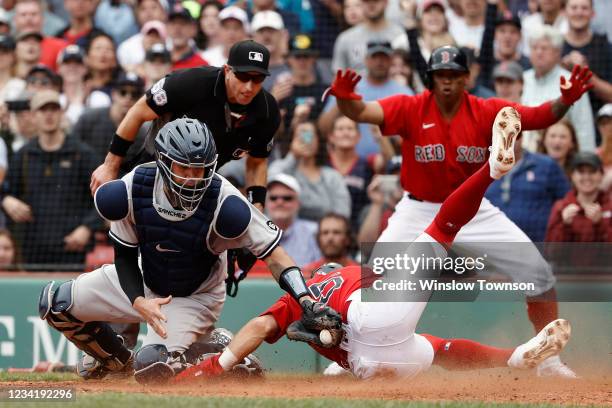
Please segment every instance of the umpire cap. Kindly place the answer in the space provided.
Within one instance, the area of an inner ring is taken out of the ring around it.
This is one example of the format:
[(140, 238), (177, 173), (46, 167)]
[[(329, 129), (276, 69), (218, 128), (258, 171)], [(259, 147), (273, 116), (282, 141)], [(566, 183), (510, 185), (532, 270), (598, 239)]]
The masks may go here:
[(467, 54), (455, 46), (447, 45), (438, 48), (433, 51), (430, 57), (427, 68), (428, 80), (428, 86), (431, 87), (432, 81), (432, 73), (436, 71), (445, 70), (450, 70), (468, 73), (469, 71)]

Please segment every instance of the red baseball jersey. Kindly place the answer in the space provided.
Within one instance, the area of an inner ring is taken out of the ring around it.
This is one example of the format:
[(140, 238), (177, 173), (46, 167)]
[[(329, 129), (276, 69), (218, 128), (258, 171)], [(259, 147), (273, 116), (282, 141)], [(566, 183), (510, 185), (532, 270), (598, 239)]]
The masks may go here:
[(397, 95), (378, 100), (384, 112), (384, 122), (380, 129), (384, 135), (400, 135), (402, 139), (402, 155), (401, 182), (404, 189), (419, 199), (432, 202), (441, 202), (488, 159), (488, 148), (491, 143), (493, 122), (498, 111), (505, 106), (514, 106), (521, 115), (522, 130), (542, 129), (556, 122), (549, 102), (533, 108), (496, 98), (482, 99), (466, 93), (458, 111), (450, 122), (443, 118), (431, 91), (427, 90), (417, 96)]
[[(326, 304), (335, 310), (342, 314), (343, 322), (347, 323), (347, 314), (350, 303), (347, 299), (355, 290), (362, 288), (362, 277), (361, 266), (346, 266), (325, 275), (317, 275), (306, 282), (314, 298)], [(272, 315), (280, 328), (277, 333), (267, 338), (265, 342), (274, 343), (285, 334), (288, 326), (301, 318), (302, 312), (301, 306), (290, 295), (286, 294), (261, 315)], [(347, 352), (339, 347), (329, 348), (323, 348), (311, 345), (318, 353), (348, 369)]]

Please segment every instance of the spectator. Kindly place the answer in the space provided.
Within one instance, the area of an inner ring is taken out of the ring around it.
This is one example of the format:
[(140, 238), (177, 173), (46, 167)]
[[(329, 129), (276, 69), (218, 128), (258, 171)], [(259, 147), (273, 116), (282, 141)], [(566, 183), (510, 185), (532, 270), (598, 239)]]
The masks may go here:
[[(548, 26), (540, 26), (537, 30), (533, 30), (530, 41), (531, 51), (530, 58), (533, 68), (524, 73), (524, 90), (521, 103), (528, 106), (536, 106), (546, 101), (560, 96), (560, 90), (559, 85), (561, 76), (570, 77), (570, 73), (560, 66), (563, 39), (560, 33), (555, 28)], [(593, 117), (588, 95), (584, 94), (569, 110), (567, 117), (576, 130), (581, 150), (593, 151), (595, 147), (595, 139)], [(523, 146), (535, 152), (539, 137), (538, 133), (530, 132), (523, 132)]]
[(449, 30), (450, 33), (457, 43), (457, 45), (471, 48), (478, 51), (480, 48), (485, 27), (485, 20), (486, 0), (460, 0), (460, 4), (463, 14), (461, 17), (451, 14), (448, 15), (455, 18), (450, 19)]
[(523, 71), (520, 65), (514, 61), (502, 62), (497, 65), (493, 71), (494, 88), (497, 97), (503, 99), (516, 103), (520, 103), (523, 91)]
[(38, 62), (47, 66), (54, 70), (56, 69), (56, 63), (58, 54), (68, 43), (64, 40), (52, 36), (63, 26), (64, 22), (58, 19), (61, 26), (56, 26), (52, 31), (48, 31), (45, 26), (52, 14), (43, 13), (43, 8), (41, 0), (21, 0), (15, 5), (14, 24), (14, 30), (17, 36), (23, 33), (42, 33), (42, 40), (40, 44), (41, 50), (40, 57)]
[(8, 99), (14, 99), (25, 87), (25, 83), (22, 79), (15, 76), (14, 67), (16, 60), (15, 51), (16, 45), (14, 40), (11, 36), (5, 35), (0, 35), (0, 103), (1, 103)]
[(604, 169), (604, 179), (602, 183), (602, 190), (609, 191), (612, 186), (612, 102), (603, 106), (599, 111), (597, 115), (597, 126), (602, 138), (601, 146), (597, 149), (597, 153), (602, 161)]
[(563, 12), (563, 4), (564, 0), (537, 0), (540, 11), (525, 17), (522, 22), (523, 29), (524, 49), (525, 54), (529, 56), (531, 49), (529, 42), (534, 33), (539, 31), (542, 26), (552, 26), (563, 35), (569, 30), (569, 27), (567, 19)]
[[(358, 234), (358, 242), (363, 243), (372, 243), (377, 241), (383, 230), (387, 227), (389, 218), (392, 216), (396, 205), (403, 196), (404, 191), (400, 184), (398, 174), (392, 174), (388, 175), (376, 175), (366, 189), (370, 203), (362, 210), (360, 228)], [(402, 158), (398, 156), (391, 164), (393, 168), (390, 173), (399, 173)], [(364, 259), (367, 259), (364, 253)]]
[(301, 204), (305, 201), (301, 196), (301, 188), (298, 182), (294, 177), (287, 174), (278, 173), (268, 180), (268, 191), (266, 199), (266, 211), (271, 219), (283, 232), (279, 243), (294, 260), (298, 266), (303, 266), (320, 258), (321, 254), (318, 248), (315, 237), (317, 226), (314, 222), (305, 220), (298, 216)]
[(202, 58), (206, 60), (210, 65), (220, 67), (224, 65), (227, 61), (230, 48), (236, 43), (248, 39), (248, 35), (250, 28), (247, 13), (242, 9), (236, 6), (230, 6), (224, 8), (219, 14), (219, 18), (221, 25), (219, 35), (221, 41), (220, 45), (210, 47), (201, 53)]
[[(412, 95), (413, 91), (409, 88), (401, 85), (392, 80), (390, 76), (391, 56), (393, 52), (389, 43), (369, 42), (367, 45), (367, 56), (365, 60), (367, 68), (367, 77), (356, 85), (356, 92), (363, 96), (363, 101), (371, 101), (380, 99), (391, 95), (400, 94)], [(370, 124), (362, 123), (359, 126), (361, 137), (357, 150), (360, 156), (365, 157), (371, 154), (380, 152), (380, 149), (372, 132)], [(323, 113), (320, 118), (318, 124), (323, 134), (329, 134), (334, 120), (340, 113), (337, 107), (335, 97), (329, 97)]]
[(409, 88), (418, 93), (424, 90), (424, 86), (422, 82), (418, 77), (413, 69), (413, 64), (409, 52), (402, 49), (395, 49), (393, 52), (390, 70), (390, 78), (399, 84)]
[(469, 72), (468, 82), (466, 87), (469, 93), (475, 96), (482, 98), (490, 98), (495, 96), (495, 93), (490, 89), (478, 83), (478, 78), (481, 72), (481, 65), (477, 60), (473, 49), (464, 47), (460, 47), (467, 57)]
[[(445, 14), (445, 2), (440, 0), (430, 0), (422, 3), (417, 7), (415, 2), (409, 2), (410, 6), (406, 10), (407, 16), (405, 24), (407, 37), (398, 37), (393, 43), (395, 48), (405, 48), (410, 50), (410, 55), (416, 71), (419, 75), (421, 82), (425, 80), (426, 76), (426, 60), (429, 59), (431, 52), (440, 46), (445, 45), (455, 44), (455, 41), (448, 31), (449, 24)], [(417, 26), (417, 21), (414, 16), (418, 17), (419, 26)]]
[(167, 28), (169, 41), (172, 45), (171, 51), (172, 63), (172, 69), (176, 70), (208, 65), (208, 62), (201, 57), (198, 53), (193, 40), (197, 33), (197, 23), (189, 11), (177, 3), (172, 9), (169, 14)]
[(170, 53), (162, 43), (157, 43), (147, 50), (144, 63), (140, 68), (139, 71), (145, 82), (145, 89), (151, 88), (154, 84), (172, 71), (171, 57)]
[(320, 142), (316, 127), (313, 122), (304, 122), (296, 125), (293, 134), (290, 151), (284, 158), (272, 162), (269, 168), (269, 174), (273, 176), (280, 173), (290, 174), (298, 180), (301, 192), (300, 197), (301, 202), (300, 217), (309, 220), (317, 221), (325, 214), (332, 211), (350, 218), (350, 210), (351, 206), (350, 197), (347, 187), (341, 175), (335, 170), (327, 166), (321, 165), (324, 156), (320, 152)]
[(321, 258), (304, 266), (302, 272), (306, 277), (311, 276), (315, 270), (324, 264), (329, 263), (337, 263), (344, 266), (355, 265), (359, 265), (349, 256), (353, 243), (351, 228), (349, 221), (346, 217), (332, 213), (328, 213), (319, 220), (316, 237), (318, 246), (322, 254)]
[(199, 31), (196, 40), (197, 48), (204, 50), (221, 45), (222, 45), (221, 34), (220, 35), (221, 24), (219, 14), (223, 8), (223, 4), (216, 0), (210, 0), (203, 3), (199, 21)]
[[(264, 45), (270, 53), (269, 69), (270, 74), (264, 82), (263, 87), (270, 92), (272, 86), (282, 73), (288, 72), (289, 69), (286, 63), (285, 58), (288, 42), (282, 16), (274, 11), (260, 11), (255, 14), (251, 22), (251, 27), (253, 34), (253, 39), (257, 42)], [(280, 99), (273, 93), (279, 103), (282, 98)]]
[(2, 228), (0, 230), (0, 271), (13, 271), (19, 269), (19, 264), (17, 252), (17, 247), (15, 241), (12, 236), (9, 230)]
[(572, 160), (575, 154), (578, 152), (579, 148), (576, 132), (571, 123), (566, 120), (561, 120), (544, 130), (541, 143), (537, 151), (547, 155), (557, 162), (564, 171), (569, 180), (570, 176)]
[(574, 157), (571, 178), (573, 187), (564, 198), (555, 203), (549, 220), (546, 236), (546, 241), (555, 242), (612, 242), (612, 203), (607, 193), (600, 191), (599, 187), (603, 177), (603, 171), (602, 162), (596, 154), (589, 152), (580, 152)]
[(15, 67), (15, 76), (26, 79), (25, 78), (32, 68), (37, 65), (41, 55), (41, 48), (42, 34), (35, 32), (26, 32), (18, 35), (16, 39), (16, 49), (15, 54), (16, 58)]
[[(309, 120), (317, 120), (324, 107), (321, 96), (329, 84), (324, 82), (316, 66), (316, 60), (319, 55), (311, 37), (305, 34), (300, 34), (290, 40), (289, 49), (288, 64), (290, 68), (289, 82), (290, 88), (289, 92), (283, 95), (282, 90), (285, 83), (282, 77), (272, 89), (272, 94), (277, 100), (281, 109), (285, 112), (284, 119), (284, 125), (287, 130), (286, 135), (299, 123)], [(289, 144), (285, 137), (278, 139), (281, 151), (284, 155), (288, 149)]]
[(363, 5), (361, 0), (345, 0), (343, 3), (343, 14), (344, 22), (347, 28), (352, 27), (364, 21)]
[(18, 151), (24, 144), (35, 137), (37, 130), (33, 118), (33, 114), (30, 109), (30, 105), (31, 93), (25, 90), (14, 98), (16, 99), (7, 100), (6, 103), (9, 115), (9, 129), (8, 134), (4, 136), (9, 151), (14, 152)]
[(485, 196), (491, 203), (500, 209), (511, 220), (534, 242), (542, 242), (545, 238), (547, 221), (554, 203), (565, 195), (570, 188), (569, 183), (560, 166), (551, 158), (546, 155), (525, 151), (518, 142), (515, 146), (515, 158), (517, 162), (511, 172), (491, 184)]
[(111, 37), (103, 33), (96, 33), (91, 38), (85, 50), (85, 63), (88, 69), (88, 74), (86, 80), (86, 87), (92, 91), (89, 97), (88, 106), (95, 107), (108, 106), (110, 103), (110, 92), (112, 87), (112, 83), (117, 72), (117, 63), (115, 49), (115, 45)]
[(507, 13), (501, 13), (497, 14), (497, 5), (488, 4), (487, 9), (486, 26), (482, 44), (478, 60), (481, 65), (481, 72), (479, 78), (479, 82), (488, 87), (493, 87), (493, 82), (492, 73), (495, 66), (503, 62), (516, 62), (524, 69), (528, 69), (532, 67), (529, 60), (521, 51), (521, 22), (518, 16)]
[(89, 187), (89, 178), (94, 169), (97, 159), (91, 148), (72, 138), (67, 138), (60, 126), (62, 115), (58, 93), (50, 90), (43, 90), (34, 95), (31, 105), (39, 136), (25, 145), (12, 159), (5, 193), (2, 203), (3, 208), (12, 221), (13, 233), (20, 238), (22, 253), (25, 263), (32, 269), (82, 270), (86, 252), (94, 231), (102, 226), (101, 220), (98, 216), (92, 202)]
[[(167, 20), (168, 5), (166, 0), (138, 0), (136, 3), (135, 13), (138, 23), (141, 28), (140, 32), (136, 34), (119, 44), (117, 51), (117, 57), (120, 64), (126, 71), (130, 71), (134, 67), (144, 61), (145, 53), (145, 36), (155, 31), (159, 38), (151, 41), (149, 45), (159, 42), (165, 42), (166, 30), (164, 22)], [(157, 21), (157, 23), (147, 25), (147, 23)]]
[(594, 14), (591, 0), (568, 0), (565, 8), (569, 29), (565, 36), (562, 53), (563, 57), (562, 62), (564, 67), (570, 71), (574, 65), (587, 65), (593, 72), (592, 82), (594, 86), (589, 95), (593, 111), (597, 111), (608, 101), (612, 101), (612, 62), (612, 48), (605, 35), (593, 33), (590, 27)]
[(61, 77), (60, 77), (48, 67), (42, 64), (38, 64), (31, 68), (26, 77), (26, 89), (34, 94), (40, 90), (51, 89), (59, 92), (62, 87)]
[[(278, 7), (276, 0), (252, 0), (252, 7), (247, 11), (251, 12), (251, 19), (258, 13), (264, 11), (271, 11), (276, 12), (280, 16), (284, 26), (288, 30), (289, 37), (285, 35), (285, 45), (287, 42), (288, 38), (293, 36), (300, 32), (300, 19), (296, 14), (289, 10)], [(252, 32), (256, 31), (254, 27)]]
[(94, 26), (94, 15), (98, 2), (97, 0), (64, 0), (64, 6), (70, 17), (69, 24), (57, 33), (56, 37), (64, 39), (70, 44), (74, 44), (78, 45), (82, 48), (86, 48), (89, 42), (96, 35), (105, 32)]
[(60, 54), (58, 58), (58, 71), (63, 83), (63, 92), (60, 97), (61, 104), (70, 125), (74, 125), (83, 111), (88, 94), (85, 88), (85, 77), (87, 73), (87, 68), (84, 63), (84, 56), (79, 46), (73, 44), (66, 47)]
[[(99, 161), (95, 163), (97, 165), (101, 163), (112, 137), (115, 133), (118, 126), (125, 116), (127, 112), (144, 93), (144, 81), (133, 73), (121, 74), (115, 82), (111, 93), (112, 105), (105, 107), (90, 109), (83, 113), (73, 128), (72, 136), (78, 140), (85, 143), (94, 150)], [(139, 155), (142, 149), (148, 126), (142, 126), (139, 131), (134, 145), (130, 148), (120, 173), (124, 173), (140, 160)]]
[[(133, 49), (134, 55), (130, 56), (129, 60), (123, 59), (119, 60), (124, 62), (120, 64), (124, 71), (131, 72), (137, 70), (139, 65), (143, 63), (146, 55), (146, 51), (150, 49), (153, 44), (166, 43), (167, 39), (167, 34), (166, 25), (160, 21), (156, 20), (147, 22), (143, 25), (138, 38), (139, 42), (130, 43)], [(122, 43), (118, 50), (118, 57), (123, 45)]]
[(340, 34), (335, 41), (333, 55), (332, 68), (332, 72), (336, 72), (339, 69), (351, 68), (364, 73), (366, 70), (365, 60), (368, 53), (367, 44), (375, 42), (391, 44), (398, 37), (404, 35), (404, 30), (399, 26), (394, 23), (388, 21), (385, 17), (384, 12), (388, 2), (387, 0), (363, 0), (364, 21)]
[[(374, 165), (375, 157), (364, 158), (359, 156), (356, 149), (360, 136), (357, 124), (346, 116), (339, 116), (335, 121), (331, 132), (328, 137), (328, 164), (342, 175), (347, 186), (351, 199), (351, 224), (354, 228), (358, 227), (359, 216), (362, 210), (369, 202), (366, 190), (371, 181), (374, 171)], [(388, 138), (384, 140), (388, 143)]]
[(134, 35), (138, 32), (138, 26), (132, 8), (129, 3), (123, 1), (111, 0), (103, 0), (99, 2), (94, 15), (94, 26), (107, 33), (112, 37), (116, 44), (119, 44), (130, 37)]

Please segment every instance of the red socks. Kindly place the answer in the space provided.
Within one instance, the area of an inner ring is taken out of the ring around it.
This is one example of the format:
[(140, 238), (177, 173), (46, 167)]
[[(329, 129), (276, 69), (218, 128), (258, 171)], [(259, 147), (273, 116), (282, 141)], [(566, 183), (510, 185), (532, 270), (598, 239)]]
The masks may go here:
[(422, 334), (432, 345), (434, 352), (434, 357), (433, 364), (438, 365), (448, 370), (468, 370), (482, 368), (507, 367), (507, 362), (514, 350), (515, 349), (504, 349), (492, 347), (470, 340), (464, 339), (444, 339), (426, 334)]
[(450, 245), (461, 228), (471, 220), (476, 214), (480, 206), (483, 197), (488, 187), (493, 180), (490, 176), (489, 165), (488, 160), (481, 168), (466, 180), (446, 198), (434, 220), (425, 231), (429, 235), (437, 241), (443, 244)]
[(545, 326), (552, 321), (558, 318), (558, 305), (556, 301), (556, 290), (553, 288), (535, 298), (527, 298), (527, 314), (537, 333)]

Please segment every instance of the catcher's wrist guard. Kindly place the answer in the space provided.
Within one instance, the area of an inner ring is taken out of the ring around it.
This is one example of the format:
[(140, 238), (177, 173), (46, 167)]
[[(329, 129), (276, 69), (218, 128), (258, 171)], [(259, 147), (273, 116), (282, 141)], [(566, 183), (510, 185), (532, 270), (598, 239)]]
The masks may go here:
[(310, 296), (310, 293), (307, 287), (304, 278), (298, 266), (292, 266), (285, 269), (281, 274), (279, 278), (279, 283), (280, 287), (291, 295), (295, 300), (299, 302), (299, 299), (304, 296)]
[(116, 133), (115, 132), (112, 139), (109, 147), (109, 151), (115, 155), (122, 157), (125, 157), (129, 148), (131, 147), (134, 142), (133, 141), (129, 141), (123, 138)]

